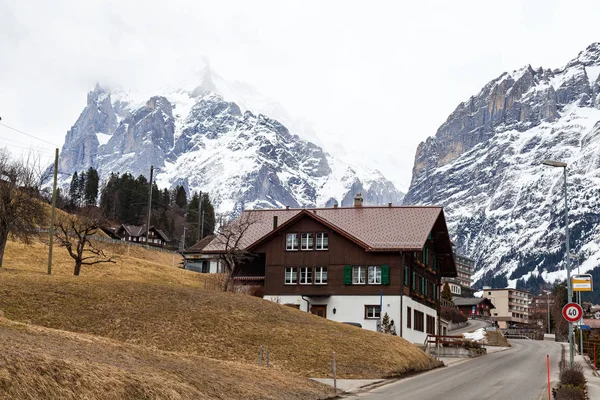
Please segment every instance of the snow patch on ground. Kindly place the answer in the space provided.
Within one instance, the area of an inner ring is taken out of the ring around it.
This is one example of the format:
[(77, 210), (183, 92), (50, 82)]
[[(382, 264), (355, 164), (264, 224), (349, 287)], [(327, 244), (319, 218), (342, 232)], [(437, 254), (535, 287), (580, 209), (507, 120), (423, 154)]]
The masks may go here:
[(476, 330), (476, 331), (468, 333), (463, 333), (463, 337), (468, 340), (477, 341), (482, 341), (485, 337), (485, 332), (484, 328), (480, 328)]

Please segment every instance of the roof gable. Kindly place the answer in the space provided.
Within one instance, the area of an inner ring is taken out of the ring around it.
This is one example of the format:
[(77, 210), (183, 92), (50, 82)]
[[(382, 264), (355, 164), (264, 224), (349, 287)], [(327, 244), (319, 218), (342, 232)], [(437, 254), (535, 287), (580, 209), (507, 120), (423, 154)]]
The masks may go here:
[[(329, 227), (369, 251), (418, 251), (422, 249), (431, 231), (442, 212), (442, 207), (357, 207), (343, 208), (327, 208), (307, 210), (300, 209), (255, 210), (243, 211), (245, 215), (252, 214), (256, 221), (250, 228), (240, 243), (240, 247), (244, 249), (250, 249), (286, 227), (303, 216), (308, 216)], [(207, 245), (204, 251), (219, 251), (220, 247), (216, 240)], [(278, 226), (273, 230), (273, 218), (277, 216)]]

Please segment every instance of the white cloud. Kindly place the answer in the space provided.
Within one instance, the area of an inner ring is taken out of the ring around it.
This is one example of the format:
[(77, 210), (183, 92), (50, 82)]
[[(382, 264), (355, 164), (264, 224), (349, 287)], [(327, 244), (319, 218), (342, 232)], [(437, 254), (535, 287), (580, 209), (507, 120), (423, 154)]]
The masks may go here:
[[(341, 142), (351, 155), (377, 166), (403, 189), (408, 187), (417, 143), (432, 135), (457, 105), (504, 71), (516, 69), (526, 64), (555, 68), (561, 66), (598, 38), (594, 23), (600, 15), (600, 7), (593, 1), (432, 1), (410, 2), (309, 1), (299, 2), (265, 1), (87, 1), (65, 0), (55, 2), (4, 0), (0, 20), (0, 115), (7, 124), (60, 144), (85, 104), (86, 94), (98, 80), (109, 85), (143, 88), (173, 84), (192, 72), (206, 55), (214, 69), (227, 79), (247, 81), (264, 93), (279, 100), (292, 114), (314, 120), (331, 142)], [(27, 148), (31, 141), (0, 127), (0, 144)]]

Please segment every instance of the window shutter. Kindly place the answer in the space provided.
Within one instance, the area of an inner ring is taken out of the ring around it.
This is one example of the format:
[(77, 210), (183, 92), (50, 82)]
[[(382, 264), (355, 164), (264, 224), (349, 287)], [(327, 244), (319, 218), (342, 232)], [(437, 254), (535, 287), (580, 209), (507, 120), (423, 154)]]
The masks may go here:
[(382, 284), (387, 285), (389, 285), (389, 266), (387, 265), (382, 265)]
[(437, 271), (437, 258), (435, 252), (433, 255), (433, 267), (434, 271)]
[(352, 266), (348, 265), (344, 266), (344, 283), (345, 285), (349, 285), (352, 284)]

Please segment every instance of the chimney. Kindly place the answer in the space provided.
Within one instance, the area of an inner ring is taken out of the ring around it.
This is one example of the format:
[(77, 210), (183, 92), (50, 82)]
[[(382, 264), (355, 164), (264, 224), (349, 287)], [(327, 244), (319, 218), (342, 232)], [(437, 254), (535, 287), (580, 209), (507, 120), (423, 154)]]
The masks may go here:
[(289, 206), (286, 206), (286, 210), (289, 210)]
[(273, 230), (275, 230), (278, 226), (278, 218), (277, 216), (273, 216)]
[(338, 208), (338, 204), (336, 203), (334, 203), (333, 206), (333, 208)]
[(388, 204), (388, 207), (392, 207), (392, 203), (390, 201)]
[(361, 193), (357, 193), (355, 197), (354, 198), (354, 207), (362, 207), (363, 205), (363, 199)]

